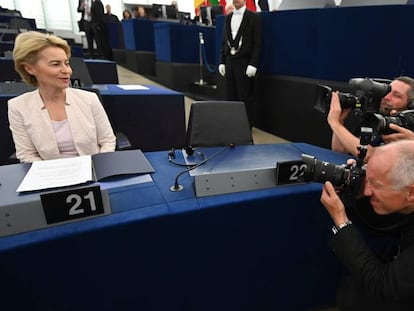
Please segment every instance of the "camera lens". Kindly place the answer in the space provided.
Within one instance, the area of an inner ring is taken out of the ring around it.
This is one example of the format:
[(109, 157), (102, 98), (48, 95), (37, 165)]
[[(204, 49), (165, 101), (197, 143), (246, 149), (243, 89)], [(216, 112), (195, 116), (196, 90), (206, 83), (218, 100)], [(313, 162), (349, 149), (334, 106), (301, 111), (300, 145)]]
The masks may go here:
[(317, 160), (315, 157), (303, 154), (302, 159), (307, 166), (304, 173), (304, 177), (305, 181), (312, 181), (322, 183), (326, 181), (330, 181), (334, 186), (343, 186), (348, 184), (349, 178), (349, 170), (345, 167), (334, 164), (328, 162)]

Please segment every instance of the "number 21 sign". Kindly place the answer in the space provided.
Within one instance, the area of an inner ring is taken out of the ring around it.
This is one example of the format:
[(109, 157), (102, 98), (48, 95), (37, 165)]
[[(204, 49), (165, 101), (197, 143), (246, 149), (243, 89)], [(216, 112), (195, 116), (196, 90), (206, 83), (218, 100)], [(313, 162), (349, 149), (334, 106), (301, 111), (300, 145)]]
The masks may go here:
[(100, 214), (104, 214), (104, 209), (102, 200), (101, 191), (99, 186), (94, 186), (90, 187), (71, 189), (69, 190), (43, 194), (41, 196), (41, 200), (47, 224), (52, 224), (60, 222), (83, 218)]

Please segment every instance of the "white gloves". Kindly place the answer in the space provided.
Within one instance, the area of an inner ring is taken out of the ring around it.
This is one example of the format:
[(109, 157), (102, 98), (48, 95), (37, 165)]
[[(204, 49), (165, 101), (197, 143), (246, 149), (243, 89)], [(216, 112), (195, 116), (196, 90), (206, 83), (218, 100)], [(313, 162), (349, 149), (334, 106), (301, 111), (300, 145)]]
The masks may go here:
[[(257, 68), (253, 66), (249, 65), (248, 64), (246, 71), (246, 75), (250, 78), (255, 76), (257, 71)], [(226, 72), (225, 66), (224, 64), (220, 64), (218, 68), (218, 70), (221, 76), (225, 76)]]
[(225, 76), (225, 70), (226, 72), (225, 67), (225, 66), (224, 64), (220, 64), (218, 68), (218, 70), (221, 76)]
[(248, 64), (246, 71), (246, 75), (250, 78), (255, 76), (257, 71), (257, 68), (253, 66), (249, 65)]

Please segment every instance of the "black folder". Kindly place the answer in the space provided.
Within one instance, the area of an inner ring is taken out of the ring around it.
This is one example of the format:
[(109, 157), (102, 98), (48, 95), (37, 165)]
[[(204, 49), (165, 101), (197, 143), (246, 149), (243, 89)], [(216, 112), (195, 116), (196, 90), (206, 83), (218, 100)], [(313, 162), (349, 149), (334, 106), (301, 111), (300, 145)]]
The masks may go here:
[(93, 168), (96, 181), (104, 181), (113, 178), (128, 175), (135, 175), (153, 173), (155, 171), (141, 150), (137, 149), (138, 150), (128, 150), (95, 154), (92, 157)]

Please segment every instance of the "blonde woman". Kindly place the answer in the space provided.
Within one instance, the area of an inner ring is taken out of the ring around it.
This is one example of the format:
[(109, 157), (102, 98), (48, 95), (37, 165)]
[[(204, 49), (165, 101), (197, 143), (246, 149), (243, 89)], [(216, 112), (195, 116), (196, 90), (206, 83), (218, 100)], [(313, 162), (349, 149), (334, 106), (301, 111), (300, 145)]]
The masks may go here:
[(69, 84), (72, 71), (69, 63), (70, 55), (70, 48), (67, 42), (56, 36), (32, 31), (19, 34), (16, 38), (13, 54), (16, 70), (24, 81), (30, 85), (38, 88), (34, 91), (23, 94), (8, 101), (8, 116), (16, 151), (16, 157), (22, 162), (29, 162), (114, 151), (116, 139), (107, 116), (96, 94), (79, 89), (69, 88)]

